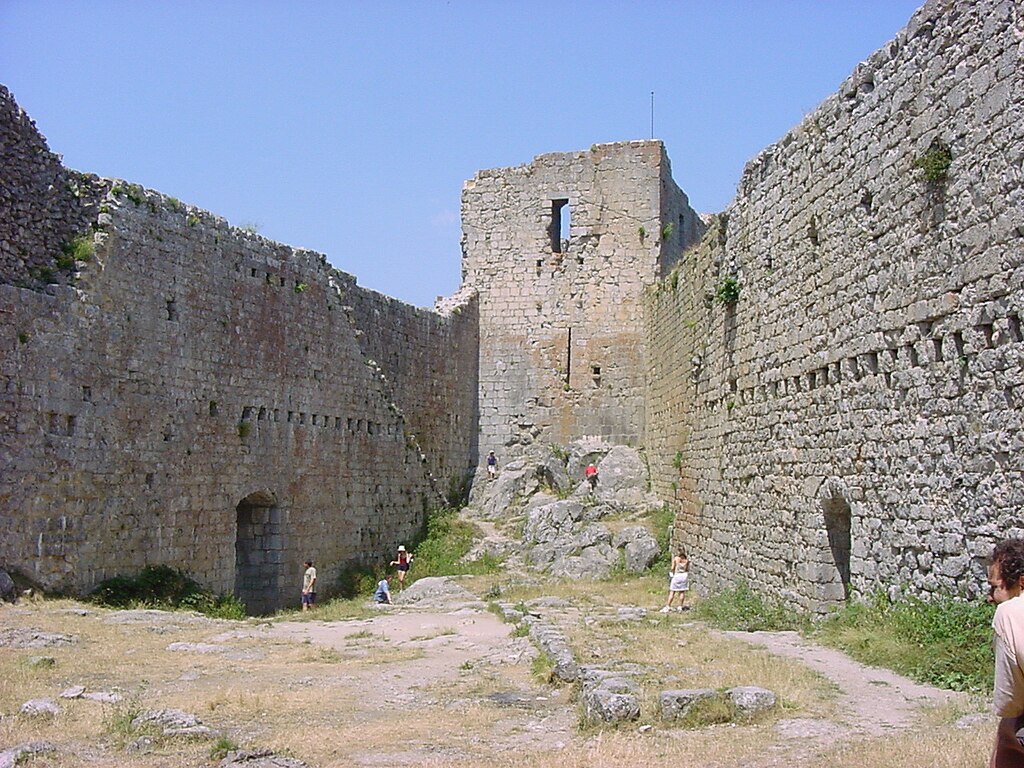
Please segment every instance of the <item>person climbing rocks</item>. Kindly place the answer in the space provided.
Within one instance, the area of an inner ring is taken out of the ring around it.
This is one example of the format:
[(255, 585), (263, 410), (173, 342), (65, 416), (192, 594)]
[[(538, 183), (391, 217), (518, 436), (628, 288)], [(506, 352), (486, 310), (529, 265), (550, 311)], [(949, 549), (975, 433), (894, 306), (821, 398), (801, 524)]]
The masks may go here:
[(412, 555), (408, 553), (404, 545), (399, 545), (396, 559), (391, 561), (390, 565), (397, 567), (399, 586), (400, 591), (404, 589), (404, 584), (406, 575), (410, 568), (412, 560)]
[(494, 451), (493, 450), (488, 453), (486, 461), (488, 477), (491, 481), (497, 478), (497, 459)]
[(996, 743), (990, 761), (990, 768), (1024, 768), (1024, 539), (1006, 539), (995, 546), (991, 555), (988, 576), (990, 587), (988, 600), (997, 606), (993, 620), (995, 663), (993, 710), (1000, 719), (997, 729)]
[(598, 480), (598, 470), (595, 464), (591, 462), (587, 466), (585, 470), (585, 478), (589, 482), (592, 493), (596, 489)]

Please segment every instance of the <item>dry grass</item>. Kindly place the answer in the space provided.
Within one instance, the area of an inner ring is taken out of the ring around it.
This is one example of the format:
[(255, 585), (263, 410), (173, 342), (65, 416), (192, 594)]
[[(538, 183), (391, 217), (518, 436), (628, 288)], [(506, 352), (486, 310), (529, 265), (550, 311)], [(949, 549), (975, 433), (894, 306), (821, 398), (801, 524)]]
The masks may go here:
[[(677, 613), (637, 622), (612, 621), (615, 605), (658, 606), (664, 581), (657, 577), (605, 582), (510, 586), (507, 576), (465, 579), (478, 594), (504, 577), (502, 598), (514, 602), (542, 596), (562, 596), (586, 623), (567, 633), (584, 662), (632, 661), (653, 670), (644, 685), (643, 721), (654, 727), (642, 735), (632, 726), (602, 731), (577, 731), (570, 689), (541, 687), (531, 676), (532, 653), (522, 654), (518, 663), (495, 663), (463, 652), (452, 630), (438, 627), (437, 616), (413, 622), (420, 631), (399, 632), (382, 624), (385, 614), (356, 612), (357, 621), (332, 625), (217, 621), (180, 614), (144, 614), (140, 622), (124, 623), (125, 614), (89, 607), (90, 615), (78, 616), (81, 606), (68, 601), (48, 601), (16, 609), (0, 607), (0, 625), (80, 635), (77, 645), (43, 649), (0, 649), (0, 746), (47, 740), (60, 748), (56, 753), (31, 758), (31, 768), (212, 765), (211, 742), (158, 738), (151, 753), (126, 753), (121, 747), (138, 736), (124, 725), (135, 709), (173, 707), (193, 713), (242, 747), (269, 747), (321, 768), (387, 762), (496, 768), (566, 768), (679, 763), (696, 766), (879, 766), (982, 768), (992, 738), (991, 723), (960, 731), (950, 725), (966, 710), (951, 706), (922, 712), (920, 731), (840, 744), (783, 740), (772, 726), (779, 716), (825, 718), (835, 715), (832, 686), (800, 665), (713, 635)], [(763, 722), (688, 730), (662, 725), (656, 717), (658, 690), (675, 687), (725, 687), (758, 684), (781, 694), (784, 710)], [(125, 695), (117, 706), (82, 700), (60, 700), (61, 714), (49, 721), (13, 716), (29, 698), (52, 698), (74, 683)], [(220, 638), (230, 652), (213, 654), (167, 651), (172, 641), (212, 643)], [(29, 669), (27, 657), (52, 655), (57, 663), (51, 668)], [(524, 705), (500, 706), (494, 694), (522, 693)], [(516, 655), (525, 641), (518, 640), (507, 652)], [(447, 658), (444, 669), (429, 666)], [(496, 621), (487, 614), (473, 621)]]
[(862, 768), (867, 765), (873, 768), (986, 768), (994, 738), (995, 726), (993, 722), (966, 729), (946, 728), (935, 728), (912, 734), (899, 734), (884, 738), (859, 740), (843, 743), (822, 754), (823, 761), (818, 764), (838, 768)]

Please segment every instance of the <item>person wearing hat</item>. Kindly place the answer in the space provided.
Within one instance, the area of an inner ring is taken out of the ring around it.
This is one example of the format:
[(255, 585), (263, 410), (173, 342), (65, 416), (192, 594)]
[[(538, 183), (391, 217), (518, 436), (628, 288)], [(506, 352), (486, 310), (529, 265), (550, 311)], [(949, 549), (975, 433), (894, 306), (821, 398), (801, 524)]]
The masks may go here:
[(390, 565), (397, 566), (398, 573), (399, 589), (404, 589), (404, 582), (412, 561), (412, 555), (406, 551), (405, 545), (398, 546), (397, 559), (391, 561)]

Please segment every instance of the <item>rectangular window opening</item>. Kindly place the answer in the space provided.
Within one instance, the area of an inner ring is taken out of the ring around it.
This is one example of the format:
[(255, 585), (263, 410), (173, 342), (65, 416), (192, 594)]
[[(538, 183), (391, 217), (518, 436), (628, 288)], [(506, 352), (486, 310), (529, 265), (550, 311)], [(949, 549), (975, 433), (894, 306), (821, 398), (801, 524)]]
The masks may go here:
[(567, 248), (570, 237), (570, 214), (569, 201), (566, 197), (562, 199), (552, 199), (551, 204), (551, 220), (548, 230), (552, 253), (563, 253)]

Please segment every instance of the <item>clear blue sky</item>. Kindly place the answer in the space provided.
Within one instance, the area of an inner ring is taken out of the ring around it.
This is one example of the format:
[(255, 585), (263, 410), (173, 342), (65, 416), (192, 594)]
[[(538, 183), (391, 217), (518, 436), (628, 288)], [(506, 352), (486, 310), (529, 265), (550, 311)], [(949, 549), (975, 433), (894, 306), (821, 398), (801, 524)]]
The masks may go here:
[(917, 0), (703, 0), (632, 2), (569, 0), (452, 0), (448, 2), (209, 0), (0, 0), (0, 77), (70, 168), (131, 180), (224, 216), (235, 225), (256, 224), (266, 237), (323, 252), (337, 268), (355, 274), (360, 284), (424, 307), (457, 289), (460, 275), (459, 210), (461, 185), (479, 169), (522, 164), (541, 153), (585, 149), (591, 144), (650, 137), (650, 91), (655, 91), (655, 135), (666, 143), (676, 178), (698, 211), (719, 211), (731, 201), (744, 163), (795, 125), (851, 73), (856, 64), (895, 36), (919, 4)]

